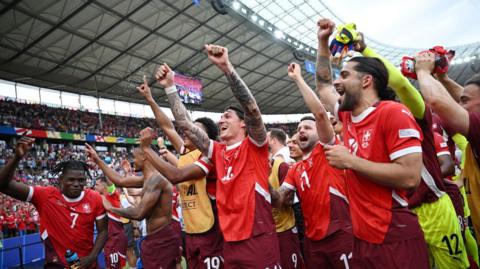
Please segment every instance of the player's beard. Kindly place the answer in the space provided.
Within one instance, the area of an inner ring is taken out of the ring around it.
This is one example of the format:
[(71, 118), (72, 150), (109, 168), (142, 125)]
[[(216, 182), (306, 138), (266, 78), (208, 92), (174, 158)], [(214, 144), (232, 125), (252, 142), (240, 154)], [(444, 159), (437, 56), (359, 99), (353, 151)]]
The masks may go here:
[(353, 94), (351, 94), (345, 91), (344, 94), (343, 99), (339, 106), (339, 111), (351, 111), (356, 107), (359, 102), (360, 98), (360, 92), (357, 92)]
[(299, 146), (303, 153), (304, 154), (311, 152), (316, 144), (318, 143), (318, 137), (314, 137), (310, 136), (309, 135), (308, 140), (305, 144), (304, 142), (299, 144)]

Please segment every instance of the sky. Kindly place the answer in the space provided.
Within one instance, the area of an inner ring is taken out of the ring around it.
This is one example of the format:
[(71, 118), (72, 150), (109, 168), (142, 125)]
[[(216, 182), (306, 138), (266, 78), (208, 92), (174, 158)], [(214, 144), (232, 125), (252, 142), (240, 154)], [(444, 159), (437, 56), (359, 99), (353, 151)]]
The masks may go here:
[(376, 0), (347, 1), (343, 0), (322, 0), (337, 16), (347, 22), (355, 22), (359, 30), (364, 32), (371, 38), (383, 43), (394, 46), (410, 48), (427, 48), (437, 45), (450, 46), (461, 45), (480, 41), (480, 25), (478, 18), (480, 11), (480, 0), (460, 0), (456, 1), (448, 0), (390, 0), (384, 1)]

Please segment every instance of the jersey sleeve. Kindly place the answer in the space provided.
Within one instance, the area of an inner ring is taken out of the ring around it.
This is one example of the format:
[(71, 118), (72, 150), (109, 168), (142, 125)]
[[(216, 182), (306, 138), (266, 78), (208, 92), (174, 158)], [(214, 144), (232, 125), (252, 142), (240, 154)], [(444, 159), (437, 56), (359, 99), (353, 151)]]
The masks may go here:
[(392, 103), (385, 112), (386, 116), (382, 125), (384, 131), (386, 144), (390, 160), (394, 160), (400, 157), (413, 153), (422, 153), (421, 142), (423, 138), (419, 127), (410, 111), (403, 105), (396, 103)]
[(368, 47), (361, 53), (367, 57), (372, 57), (380, 59), (385, 65), (387, 69), (389, 76), (388, 85), (393, 89), (400, 99), (402, 103), (406, 105), (411, 111), (415, 117), (415, 118), (422, 119), (424, 115), (425, 109), (425, 103), (421, 95), (405, 76), (403, 76), (399, 70), (390, 62), (381, 56), (372, 49)]
[(219, 143), (217, 141), (211, 140), (210, 141), (208, 150), (208, 154), (209, 155), (205, 156), (213, 162), (214, 158), (215, 160), (216, 151), (218, 151)]
[(42, 206), (47, 199), (48, 199), (48, 195), (50, 191), (51, 187), (47, 187), (29, 186), (29, 193), (26, 201), (31, 203), (40, 211)]
[(297, 190), (296, 189), (296, 185), (294, 175), (295, 167), (296, 167), (295, 165), (291, 167), (290, 168), (287, 173), (281, 186), (284, 186), (289, 189), (293, 191)]
[(203, 155), (198, 159), (198, 160), (194, 162), (194, 166), (195, 165), (201, 168), (205, 173), (205, 175), (208, 175), (209, 173), (214, 171), (214, 166), (210, 159)]
[(281, 182), (282, 184), (287, 174), (289, 169), (289, 165), (285, 162), (283, 162), (279, 165), (278, 172), (280, 184)]
[(441, 135), (435, 132), (434, 131), (434, 136), (435, 148), (437, 156), (447, 155), (451, 155), (447, 144)]

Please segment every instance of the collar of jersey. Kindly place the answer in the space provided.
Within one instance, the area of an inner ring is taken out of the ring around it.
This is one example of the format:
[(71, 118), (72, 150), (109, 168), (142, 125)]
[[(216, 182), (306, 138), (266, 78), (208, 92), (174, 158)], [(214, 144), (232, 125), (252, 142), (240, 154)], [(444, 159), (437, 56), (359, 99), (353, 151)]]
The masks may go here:
[(302, 156), (303, 160), (306, 160), (310, 157), (313, 150), (308, 153)]
[(234, 144), (226, 146), (226, 149), (227, 151), (238, 147), (243, 141), (244, 140), (240, 141)]
[(354, 123), (358, 123), (362, 121), (364, 119), (376, 109), (375, 107), (369, 107), (357, 116), (355, 116), (351, 115), (352, 121)]
[(70, 202), (70, 203), (77, 202), (83, 199), (83, 198), (85, 194), (85, 193), (86, 192), (82, 191), (79, 197), (73, 199), (69, 198), (62, 194), (63, 197), (65, 201)]

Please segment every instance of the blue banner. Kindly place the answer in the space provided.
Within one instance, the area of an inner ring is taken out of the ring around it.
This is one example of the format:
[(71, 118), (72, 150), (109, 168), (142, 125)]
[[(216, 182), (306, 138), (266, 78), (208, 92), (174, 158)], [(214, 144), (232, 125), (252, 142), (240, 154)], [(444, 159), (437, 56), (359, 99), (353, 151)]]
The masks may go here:
[(304, 62), (306, 71), (309, 73), (315, 74), (315, 63), (311, 62), (312, 61), (305, 60)]

